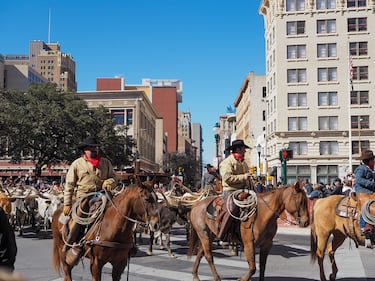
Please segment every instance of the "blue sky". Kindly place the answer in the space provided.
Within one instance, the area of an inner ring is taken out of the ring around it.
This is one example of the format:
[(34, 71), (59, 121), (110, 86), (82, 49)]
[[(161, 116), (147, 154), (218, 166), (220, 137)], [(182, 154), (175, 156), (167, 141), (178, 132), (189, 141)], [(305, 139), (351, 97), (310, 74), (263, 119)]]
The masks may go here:
[(28, 54), (29, 40), (40, 40), (48, 42), (48, 14), (51, 9), (50, 43), (60, 42), (62, 51), (71, 54), (76, 62), (76, 77), (78, 85), (78, 91), (95, 90), (97, 77), (112, 77), (123, 74), (126, 84), (140, 84), (142, 78), (163, 79), (177, 79), (183, 82), (183, 101), (179, 106), (180, 111), (190, 111), (193, 123), (201, 123), (203, 132), (204, 163), (212, 163), (214, 145), (213, 126), (219, 119), (220, 114), (225, 114), (227, 106), (232, 106), (242, 84), (249, 71), (253, 71), (257, 74), (265, 74), (265, 53), (263, 17), (257, 13), (261, 0), (116, 0), (97, 1), (79, 0), (4, 0), (0, 12), (0, 21), (3, 28), (0, 41), (0, 54)]

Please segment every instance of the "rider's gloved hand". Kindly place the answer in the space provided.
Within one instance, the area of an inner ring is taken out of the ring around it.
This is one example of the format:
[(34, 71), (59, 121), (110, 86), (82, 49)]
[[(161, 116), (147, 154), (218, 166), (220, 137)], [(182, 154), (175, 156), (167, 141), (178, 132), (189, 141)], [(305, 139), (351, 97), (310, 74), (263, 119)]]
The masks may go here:
[(111, 191), (113, 188), (114, 183), (115, 183), (114, 179), (108, 179), (104, 180), (102, 185), (102, 189), (109, 191)]
[(71, 210), (71, 206), (69, 205), (65, 205), (63, 209), (63, 212), (65, 216), (68, 216)]

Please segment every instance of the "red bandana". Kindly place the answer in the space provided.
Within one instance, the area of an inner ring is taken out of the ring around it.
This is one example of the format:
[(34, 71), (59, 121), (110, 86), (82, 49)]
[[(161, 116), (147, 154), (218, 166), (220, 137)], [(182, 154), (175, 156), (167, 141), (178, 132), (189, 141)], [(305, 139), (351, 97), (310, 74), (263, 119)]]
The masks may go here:
[(245, 159), (240, 155), (236, 153), (232, 153), (233, 157), (237, 160), (241, 162)]
[(101, 158), (99, 154), (96, 158), (91, 158), (87, 157), (84, 153), (84, 158), (88, 161), (96, 168), (98, 168), (99, 164)]

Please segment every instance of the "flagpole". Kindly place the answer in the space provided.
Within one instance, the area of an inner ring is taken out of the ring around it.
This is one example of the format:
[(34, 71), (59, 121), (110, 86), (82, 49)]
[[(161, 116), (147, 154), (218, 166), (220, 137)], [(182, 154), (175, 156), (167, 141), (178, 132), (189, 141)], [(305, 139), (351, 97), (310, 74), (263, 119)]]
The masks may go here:
[(349, 143), (348, 147), (349, 157), (349, 167), (348, 172), (352, 174), (352, 138), (351, 119), (351, 94), (353, 90), (353, 86), (352, 82), (353, 76), (353, 70), (352, 59), (350, 51), (350, 44), (348, 40), (348, 56), (349, 54), (348, 63), (348, 69), (349, 71), (348, 76), (349, 80), (348, 87), (348, 131)]

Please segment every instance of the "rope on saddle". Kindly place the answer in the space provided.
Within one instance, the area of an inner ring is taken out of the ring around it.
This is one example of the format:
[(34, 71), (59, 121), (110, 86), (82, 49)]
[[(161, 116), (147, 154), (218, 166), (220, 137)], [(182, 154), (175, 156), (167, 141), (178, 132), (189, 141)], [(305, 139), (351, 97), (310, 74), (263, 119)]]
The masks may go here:
[[(97, 192), (93, 192), (81, 197), (73, 204), (72, 209), (72, 217), (74, 221), (81, 225), (89, 225), (93, 223), (101, 214), (103, 214), (107, 202), (107, 198), (104, 194)], [(82, 201), (88, 197), (89, 197), (93, 195), (97, 195), (98, 197), (102, 202), (99, 207), (92, 212), (86, 212), (82, 210), (81, 205)], [(77, 214), (80, 213), (84, 215), (84, 217), (81, 217)]]
[[(227, 203), (227, 209), (230, 215), (234, 218), (241, 221), (245, 221), (249, 218), (248, 217), (252, 215), (256, 212), (257, 208), (257, 197), (256, 193), (252, 190), (239, 190), (232, 192), (229, 196), (226, 203)], [(234, 214), (230, 212), (230, 206), (229, 208), (230, 200), (233, 199), (234, 204), (239, 207), (240, 207), (242, 211), (241, 212), (239, 217), (235, 216)], [(244, 192), (248, 193), (247, 197), (245, 199), (241, 200), (238, 199), (238, 195)]]
[(364, 220), (368, 223), (372, 225), (375, 225), (375, 216), (373, 216), (370, 212), (370, 205), (375, 202), (375, 199), (370, 199), (362, 206), (361, 213)]

